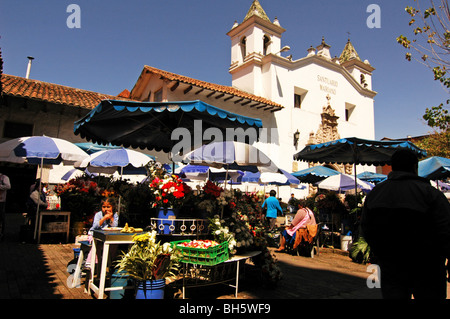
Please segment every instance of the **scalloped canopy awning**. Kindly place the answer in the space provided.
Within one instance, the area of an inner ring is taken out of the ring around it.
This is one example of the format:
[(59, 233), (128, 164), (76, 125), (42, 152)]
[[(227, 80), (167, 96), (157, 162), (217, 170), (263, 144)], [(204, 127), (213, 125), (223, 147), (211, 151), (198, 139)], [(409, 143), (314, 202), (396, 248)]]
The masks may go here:
[[(75, 122), (74, 127), (75, 134), (95, 143), (104, 145), (109, 144), (135, 148), (163, 151), (168, 153), (176, 142), (171, 139), (172, 132), (178, 128), (187, 129), (193, 138), (194, 132), (194, 120), (201, 120), (201, 135), (207, 128), (218, 128), (225, 138), (226, 129), (232, 129), (241, 128), (245, 130), (249, 128), (255, 128), (257, 135), (262, 127), (262, 120), (240, 115), (221, 109), (198, 100), (194, 101), (152, 102), (140, 102), (109, 100), (104, 100), (83, 118)], [(195, 130), (199, 129), (198, 124)]]

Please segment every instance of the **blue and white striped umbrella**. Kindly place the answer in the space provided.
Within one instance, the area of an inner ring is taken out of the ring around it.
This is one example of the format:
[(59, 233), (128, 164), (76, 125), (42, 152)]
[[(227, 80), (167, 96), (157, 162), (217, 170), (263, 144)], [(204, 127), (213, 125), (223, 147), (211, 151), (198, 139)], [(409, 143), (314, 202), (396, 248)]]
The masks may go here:
[(90, 173), (95, 173), (112, 174), (117, 171), (121, 174), (131, 174), (135, 175), (146, 174), (145, 166), (151, 161), (153, 161), (152, 157), (143, 153), (125, 148), (120, 148), (118, 149), (113, 149), (97, 152), (92, 154), (84, 160), (74, 165), (77, 168), (84, 169), (88, 169)]
[[(0, 144), (0, 161), (19, 163), (29, 162), (28, 163), (40, 165), (40, 183), (42, 180), (42, 171), (43, 164), (58, 164), (62, 163), (67, 164), (72, 164), (85, 158), (89, 155), (74, 144), (68, 141), (62, 139), (45, 136), (30, 136), (26, 137), (16, 138)], [(39, 212), (39, 205), (37, 205), (36, 212), (36, 221), (38, 220)], [(34, 237), (36, 240), (37, 228), (37, 222), (35, 222)], [(41, 185), (39, 185), (38, 191), (40, 197)]]
[(68, 141), (62, 139), (45, 136), (28, 136), (13, 139), (0, 144), (0, 161), (19, 163), (23, 163), (27, 162), (33, 164), (58, 164), (62, 163), (67, 164), (72, 164), (88, 157), (88, 154), (74, 144)]
[(189, 153), (183, 158), (183, 162), (198, 165), (205, 165), (218, 168), (225, 168), (229, 170), (238, 170), (256, 172), (259, 170), (261, 172), (279, 172), (278, 168), (268, 156), (254, 146), (245, 143), (233, 141), (225, 141), (221, 142), (215, 142), (208, 144), (202, 146)]

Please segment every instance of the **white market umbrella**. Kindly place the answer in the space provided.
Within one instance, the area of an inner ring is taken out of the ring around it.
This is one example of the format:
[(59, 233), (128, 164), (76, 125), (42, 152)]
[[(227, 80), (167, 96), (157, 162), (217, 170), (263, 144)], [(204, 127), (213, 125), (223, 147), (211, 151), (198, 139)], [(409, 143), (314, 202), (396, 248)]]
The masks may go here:
[[(120, 175), (120, 179), (125, 174), (143, 175), (147, 173), (145, 167), (150, 161), (153, 161), (153, 158), (143, 153), (121, 147), (117, 149), (110, 149), (93, 153), (87, 158), (82, 161), (75, 164), (74, 167), (82, 169), (88, 169), (90, 173), (96, 173), (113, 174), (117, 171)], [(121, 196), (119, 196), (118, 213), (120, 213), (121, 201)]]
[(327, 178), (315, 184), (320, 189), (325, 189), (333, 191), (342, 192), (355, 189), (355, 184), (360, 189), (365, 192), (369, 191), (374, 187), (371, 183), (363, 181), (357, 178), (356, 179), (356, 184), (354, 176), (349, 175), (345, 174), (337, 174), (339, 175), (334, 175)]
[[(40, 182), (38, 190), (40, 197), (43, 164), (72, 164), (85, 158), (89, 155), (74, 144), (68, 141), (62, 139), (45, 136), (28, 136), (26, 137), (16, 138), (0, 144), (0, 161), (3, 161), (17, 163), (26, 163), (35, 164), (40, 166)], [(36, 239), (37, 226), (39, 211), (39, 205), (37, 205), (36, 214), (34, 237)]]
[(118, 149), (112, 149), (96, 152), (92, 154), (81, 162), (77, 162), (74, 166), (80, 169), (88, 169), (90, 173), (95, 173), (112, 174), (117, 171), (121, 174), (146, 174), (145, 166), (151, 161), (153, 161), (153, 158), (143, 153), (125, 148), (120, 148)]
[(278, 168), (267, 155), (254, 146), (249, 144), (233, 141), (224, 141), (222, 142), (215, 142), (204, 145), (190, 152), (183, 158), (183, 162), (198, 165), (204, 165), (219, 168), (225, 168), (229, 170), (238, 170), (256, 172), (279, 172)]
[(185, 163), (200, 165), (204, 165), (219, 168), (225, 168), (227, 172), (225, 179), (225, 186), (228, 178), (228, 170), (237, 170), (255, 172), (280, 172), (279, 168), (273, 163), (271, 159), (256, 147), (245, 143), (234, 141), (224, 141), (222, 142), (215, 142), (204, 145), (190, 152), (184, 156), (183, 161)]

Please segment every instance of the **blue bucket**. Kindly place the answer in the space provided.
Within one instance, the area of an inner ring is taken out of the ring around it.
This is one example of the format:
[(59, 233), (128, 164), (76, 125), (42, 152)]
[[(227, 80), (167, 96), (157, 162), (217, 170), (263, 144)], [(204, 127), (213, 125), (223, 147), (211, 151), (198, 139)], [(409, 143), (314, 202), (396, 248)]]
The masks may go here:
[(148, 280), (144, 282), (142, 281), (137, 283), (136, 298), (137, 299), (164, 299), (165, 281), (165, 279), (161, 279), (157, 280)]
[[(112, 274), (111, 279), (111, 287), (124, 287), (128, 286), (129, 280), (129, 276), (124, 272), (118, 272), (116, 271)], [(125, 295), (125, 289), (121, 288), (123, 289), (111, 290), (109, 297), (111, 299), (123, 299)]]
[[(173, 208), (159, 208), (158, 214), (158, 218), (161, 219), (166, 219), (163, 221), (158, 221), (158, 231), (163, 232), (161, 233), (167, 235), (171, 233), (171, 231), (169, 227), (173, 224), (171, 220), (175, 219), (177, 217)], [(164, 229), (162, 231), (160, 228), (161, 223), (162, 224), (164, 225)]]
[(78, 259), (80, 252), (80, 248), (73, 248), (74, 255), (74, 259)]

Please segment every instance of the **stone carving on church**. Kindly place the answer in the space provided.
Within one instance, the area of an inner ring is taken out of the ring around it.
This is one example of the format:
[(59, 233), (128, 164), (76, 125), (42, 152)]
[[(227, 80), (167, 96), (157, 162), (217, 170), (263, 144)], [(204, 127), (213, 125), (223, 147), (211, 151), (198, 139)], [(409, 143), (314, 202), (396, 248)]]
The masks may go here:
[(323, 112), (322, 110), (321, 116), (322, 120), (318, 130), (315, 135), (312, 131), (310, 134), (308, 144), (317, 144), (338, 139), (340, 139), (340, 136), (338, 132), (338, 125), (337, 121), (339, 117), (335, 115), (335, 110), (331, 106), (331, 99), (330, 95), (327, 95), (327, 105), (323, 107)]
[[(331, 106), (331, 99), (330, 95), (327, 95), (327, 105), (323, 107), (321, 115), (322, 120), (317, 133), (311, 132), (309, 136), (308, 145), (324, 143), (330, 141), (341, 139), (338, 130), (338, 123), (337, 121), (339, 117), (335, 115), (335, 110)], [(344, 172), (346, 174), (352, 174), (352, 170), (353, 166), (348, 164), (341, 164), (331, 163), (326, 165), (340, 172)], [(315, 192), (317, 188), (310, 184), (309, 193)], [(310, 163), (309, 166), (311, 167), (321, 165), (320, 163)]]

